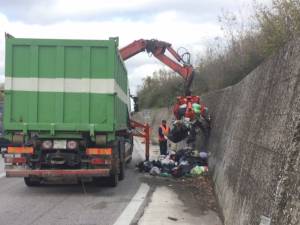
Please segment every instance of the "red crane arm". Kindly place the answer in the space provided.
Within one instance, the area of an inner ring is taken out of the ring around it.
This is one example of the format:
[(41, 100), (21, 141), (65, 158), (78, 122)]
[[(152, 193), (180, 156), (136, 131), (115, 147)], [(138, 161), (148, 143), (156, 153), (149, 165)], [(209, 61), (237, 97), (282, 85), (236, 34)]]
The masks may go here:
[(182, 66), (179, 64), (175, 62), (167, 56), (163, 54), (156, 54), (158, 55), (153, 55), (166, 65), (168, 66), (173, 70), (179, 74), (180, 74), (186, 81), (191, 74), (192, 74), (193, 70), (192, 66)]
[(124, 61), (143, 51), (145, 51), (146, 47), (146, 41), (142, 39), (138, 40), (137, 40), (126, 46), (119, 50), (121, 56)]
[[(186, 80), (190, 81), (192, 77), (193, 72), (193, 68), (191, 64), (186, 64), (180, 55), (172, 48), (170, 43), (165, 42), (156, 40), (155, 39), (149, 40), (140, 39), (140, 40), (135, 41), (128, 45), (120, 49), (120, 54), (124, 61), (128, 59), (141, 52), (145, 51), (152, 54), (163, 63), (169, 67), (174, 71), (178, 73)], [(166, 50), (177, 60), (177, 62), (164, 54)]]

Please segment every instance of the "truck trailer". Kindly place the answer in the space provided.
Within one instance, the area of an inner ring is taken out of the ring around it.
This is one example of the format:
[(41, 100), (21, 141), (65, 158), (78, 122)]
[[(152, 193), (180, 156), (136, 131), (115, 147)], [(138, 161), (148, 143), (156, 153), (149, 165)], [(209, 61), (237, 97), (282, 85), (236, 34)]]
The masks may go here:
[(130, 132), (129, 93), (127, 72), (118, 49), (118, 38), (112, 38), (108, 40), (75, 40), (15, 38), (6, 34), (4, 109), (3, 125), (5, 132), (5, 137), (9, 142), (7, 149), (2, 151), (5, 162), (6, 177), (23, 177), (27, 186), (35, 186), (52, 177), (74, 177), (79, 179), (91, 179), (97, 184), (107, 183), (111, 186), (116, 186), (119, 180), (123, 180), (125, 163), (131, 160), (133, 147), (133, 140)]

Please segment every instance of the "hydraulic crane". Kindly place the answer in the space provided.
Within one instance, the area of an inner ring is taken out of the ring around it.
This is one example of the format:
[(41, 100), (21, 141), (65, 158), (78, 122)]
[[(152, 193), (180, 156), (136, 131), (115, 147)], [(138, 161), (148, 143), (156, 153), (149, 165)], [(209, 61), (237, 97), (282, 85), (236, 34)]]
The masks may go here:
[[(186, 52), (180, 55), (172, 48), (171, 44), (166, 42), (153, 39), (149, 40), (141, 39), (135, 41), (119, 50), (120, 54), (124, 61), (132, 57), (141, 52), (145, 52), (150, 53), (163, 63), (169, 67), (183, 77), (185, 81), (185, 85), (184, 96), (191, 96), (191, 86), (194, 76), (194, 71), (193, 66), (189, 63), (190, 53)], [(167, 50), (176, 60), (176, 61), (166, 55)], [(187, 56), (187, 60), (183, 59)]]
[[(186, 52), (181, 55), (172, 48), (171, 44), (166, 42), (153, 39), (149, 40), (141, 39), (133, 42), (119, 50), (121, 56), (124, 61), (136, 55), (137, 54), (145, 51), (150, 54), (154, 56), (163, 63), (169, 67), (183, 77), (185, 81), (184, 90), (184, 95), (177, 98), (178, 102), (176, 104), (174, 108), (174, 115), (176, 116), (177, 112), (175, 112), (179, 107), (180, 102), (185, 101), (189, 106), (186, 112), (186, 116), (194, 115), (190, 114), (192, 104), (200, 102), (200, 98), (197, 96), (191, 96), (191, 87), (195, 72), (194, 71), (193, 67), (190, 63), (190, 53)], [(142, 124), (135, 121), (131, 120), (131, 124), (132, 128), (136, 131), (133, 135), (145, 138), (146, 150), (146, 160), (149, 160), (149, 141), (150, 137), (149, 132), (149, 124)], [(175, 58), (173, 59), (166, 55), (166, 50)]]

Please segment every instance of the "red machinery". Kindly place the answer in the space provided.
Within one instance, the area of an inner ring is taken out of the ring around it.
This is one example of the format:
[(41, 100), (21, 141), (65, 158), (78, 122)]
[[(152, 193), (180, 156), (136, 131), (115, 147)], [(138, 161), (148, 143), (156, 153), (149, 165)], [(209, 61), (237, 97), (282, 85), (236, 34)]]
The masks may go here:
[(180, 118), (179, 114), (180, 106), (182, 105), (186, 105), (184, 116), (188, 118), (193, 119), (195, 118), (195, 113), (192, 108), (192, 104), (195, 103), (200, 104), (200, 97), (198, 96), (179, 96), (178, 98), (177, 96), (177, 101), (173, 108), (173, 112), (176, 119), (178, 119)]
[[(191, 103), (190, 106), (193, 102), (191, 101), (200, 101), (199, 96), (191, 96), (191, 90), (190, 90), (194, 75), (194, 70), (192, 66), (189, 61), (190, 54), (187, 52), (181, 55), (173, 49), (170, 43), (165, 42), (153, 39), (149, 40), (141, 39), (135, 41), (119, 50), (120, 54), (124, 61), (132, 57), (141, 52), (145, 52), (150, 53), (158, 59), (163, 63), (179, 74), (183, 77), (185, 81), (185, 85), (184, 96), (178, 97), (179, 98), (186, 101)], [(150, 137), (149, 132), (149, 125), (147, 124), (144, 125), (135, 121), (131, 120), (131, 126), (136, 130), (138, 128), (143, 130), (137, 133), (133, 133), (134, 136), (144, 137), (146, 146), (146, 160), (150, 159), (149, 158), (149, 141)], [(166, 55), (165, 54), (167, 50), (177, 61), (174, 60)], [(189, 60), (184, 60), (185, 55)], [(187, 115), (191, 115), (188, 112)], [(178, 105), (178, 102), (175, 104)], [(174, 114), (176, 113), (174, 110)]]
[[(193, 80), (194, 74), (194, 70), (192, 65), (188, 61), (184, 60), (185, 55), (189, 58), (190, 54), (186, 51), (184, 54), (180, 55), (173, 49), (170, 43), (165, 42), (153, 39), (149, 40), (141, 39), (136, 41), (135, 41), (128, 45), (120, 49), (120, 54), (124, 61), (132, 57), (141, 52), (145, 51), (148, 53), (150, 53), (158, 59), (163, 63), (182, 76), (185, 80), (185, 95), (188, 96), (192, 94), (190, 88)], [(166, 49), (177, 61), (177, 62), (166, 55), (165, 56)]]

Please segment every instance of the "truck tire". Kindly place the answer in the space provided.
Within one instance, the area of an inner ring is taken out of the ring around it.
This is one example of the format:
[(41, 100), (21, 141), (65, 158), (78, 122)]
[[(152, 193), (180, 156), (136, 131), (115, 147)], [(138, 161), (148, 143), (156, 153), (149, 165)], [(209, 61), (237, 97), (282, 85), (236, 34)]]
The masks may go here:
[(36, 178), (36, 179), (29, 177), (24, 177), (24, 183), (29, 187), (40, 186), (41, 183), (39, 179)]
[(118, 181), (119, 179), (118, 174), (113, 174), (108, 177), (95, 177), (93, 178), (93, 182), (95, 186), (104, 187), (116, 187), (118, 185)]
[(116, 187), (118, 184), (119, 177), (118, 174), (112, 174), (111, 176), (107, 178), (107, 185), (110, 187)]
[(132, 161), (132, 155), (134, 146), (134, 142), (132, 138), (131, 140), (131, 145), (130, 152), (130, 156), (126, 161), (127, 165), (128, 164)]
[(119, 142), (119, 162), (120, 160), (119, 167), (119, 174), (118, 178), (119, 180), (123, 180), (125, 177), (125, 163), (126, 165), (125, 158), (125, 142), (123, 138), (121, 138)]
[(101, 177), (93, 177), (93, 182), (95, 186), (105, 186), (105, 178)]
[(123, 180), (125, 177), (125, 162), (124, 161), (120, 161), (120, 172), (118, 178), (119, 180)]
[(103, 186), (116, 187), (118, 183), (119, 179), (124, 178), (124, 155), (122, 154), (121, 153), (124, 147), (121, 145), (125, 142), (121, 139), (114, 143), (114, 148), (116, 151), (115, 157), (118, 157), (118, 159), (115, 159), (113, 164), (112, 167), (111, 175), (108, 177), (94, 177), (93, 179), (93, 183), (97, 186)]

